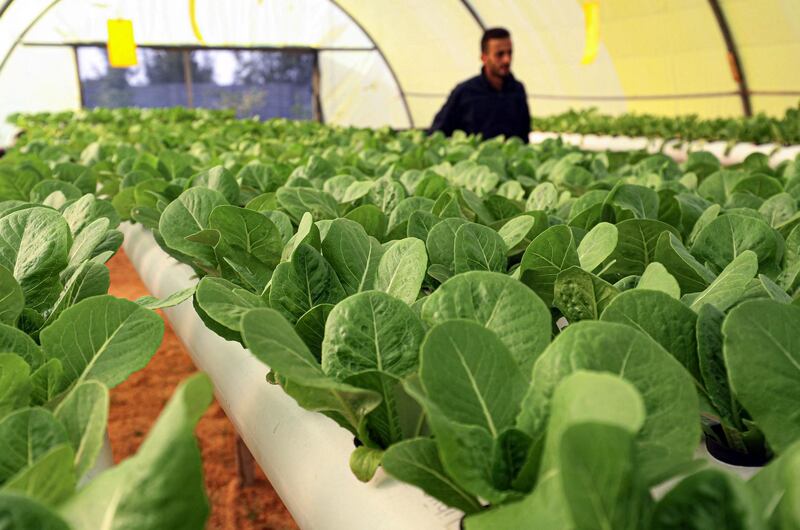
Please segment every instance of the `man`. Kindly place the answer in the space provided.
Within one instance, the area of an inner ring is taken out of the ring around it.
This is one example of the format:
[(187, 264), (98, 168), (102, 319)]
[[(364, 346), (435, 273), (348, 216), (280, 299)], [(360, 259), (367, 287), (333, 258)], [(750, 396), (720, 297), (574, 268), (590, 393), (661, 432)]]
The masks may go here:
[(441, 131), (449, 137), (456, 129), (471, 133), (479, 133), (486, 139), (500, 135), (520, 137), (527, 144), (530, 131), (530, 118), (525, 89), (522, 83), (516, 80), (510, 70), (512, 55), (512, 44), (509, 32), (503, 28), (493, 28), (485, 31), (481, 40), (481, 60), (483, 64), (481, 74), (465, 81), (456, 86), (434, 119), (430, 132)]

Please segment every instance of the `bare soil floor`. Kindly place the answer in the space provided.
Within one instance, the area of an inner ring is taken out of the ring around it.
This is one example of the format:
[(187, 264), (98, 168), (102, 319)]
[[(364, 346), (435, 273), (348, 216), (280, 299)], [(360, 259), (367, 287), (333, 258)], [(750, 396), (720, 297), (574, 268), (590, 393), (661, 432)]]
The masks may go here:
[[(219, 405), (215, 400), (199, 422), (196, 432), (202, 454), (206, 488), (211, 506), (211, 513), (207, 528), (217, 530), (293, 530), (298, 528), (269, 482), (256, 464), (256, 480), (252, 486), (243, 486), (238, 477), (235, 453), (236, 445), (234, 428)], [(178, 383), (197, 370), (166, 319), (166, 330), (162, 345), (146, 368), (134, 374), (125, 382), (112, 390), (108, 428), (115, 462), (119, 462), (135, 453)], [(124, 252), (120, 251), (108, 264), (111, 275), (110, 295), (133, 299), (149, 294)]]

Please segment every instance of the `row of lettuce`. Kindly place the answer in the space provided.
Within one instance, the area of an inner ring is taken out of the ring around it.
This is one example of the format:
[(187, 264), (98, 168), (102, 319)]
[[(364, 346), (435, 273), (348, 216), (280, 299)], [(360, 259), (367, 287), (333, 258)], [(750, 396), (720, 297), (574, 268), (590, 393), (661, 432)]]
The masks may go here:
[[(369, 481), (378, 467), (467, 514), (465, 528), (793, 528), (800, 524), (800, 334), (800, 160), (770, 167), (764, 155), (752, 155), (739, 166), (725, 168), (709, 153), (693, 153), (682, 166), (664, 156), (641, 153), (583, 153), (553, 140), (538, 146), (506, 141), (325, 127), (316, 123), (237, 121), (223, 113), (174, 109), (166, 111), (104, 110), (90, 113), (27, 117), (27, 132), (4, 162), (0, 198), (60, 204), (81, 199), (80, 179), (88, 175), (121, 218), (145, 225), (167, 253), (192, 267), (200, 278), (192, 303), (207, 326), (222, 337), (241, 343), (270, 368), (266, 382), (279, 385), (303, 407), (325, 414), (356, 436), (350, 467), (359, 479)], [(694, 458), (702, 435), (722, 454), (766, 465), (748, 482)], [(654, 487), (681, 478), (664, 497)]]
[[(122, 233), (116, 229), (120, 221), (111, 203), (94, 195), (98, 183), (93, 173), (79, 164), (27, 156), (17, 161), (0, 158), (0, 391), (0, 527), (8, 529), (202, 528), (209, 511), (202, 480), (202, 463), (192, 429), (211, 400), (212, 388), (206, 375), (190, 377), (176, 391), (136, 455), (109, 469), (98, 462), (104, 447), (109, 409), (109, 390), (146, 365), (159, 346), (164, 332), (163, 322), (153, 309), (164, 304), (149, 297), (134, 302), (107, 295), (110, 279), (106, 263), (122, 245)], [(176, 294), (175, 303), (192, 292)]]
[(555, 115), (532, 118), (533, 130), (554, 132), (655, 138), (664, 139), (724, 141), (732, 143), (745, 142), (760, 144), (773, 143), (787, 145), (800, 144), (800, 104), (794, 108), (788, 108), (782, 117), (775, 118), (762, 114), (751, 117), (705, 119), (695, 115), (675, 116), (675, 117), (644, 114), (623, 114), (618, 116), (603, 114), (595, 108), (585, 109), (574, 109)]

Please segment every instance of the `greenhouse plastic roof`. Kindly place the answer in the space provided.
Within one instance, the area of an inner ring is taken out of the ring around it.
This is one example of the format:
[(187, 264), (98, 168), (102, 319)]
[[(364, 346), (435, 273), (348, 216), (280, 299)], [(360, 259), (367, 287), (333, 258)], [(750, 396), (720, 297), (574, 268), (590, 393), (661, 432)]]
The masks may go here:
[[(596, 59), (589, 65), (581, 65), (585, 36), (582, 2), (571, 0), (403, 0), (226, 0), (167, 1), (161, 0), (0, 0), (0, 119), (10, 112), (80, 108), (80, 92), (72, 44), (104, 44), (108, 18), (132, 19), (137, 44), (200, 47), (295, 47), (319, 49), (321, 98), (326, 122), (366, 126), (427, 127), (454, 84), (479, 72), (479, 41), (483, 28), (500, 25), (510, 29), (515, 48), (513, 71), (526, 85), (533, 114), (548, 114), (574, 107), (594, 106), (611, 113), (627, 111), (710, 116), (743, 115), (742, 86), (754, 112), (781, 114), (800, 99), (800, 3), (796, 0), (599, 0), (600, 46)], [(737, 58), (746, 86), (736, 81), (731, 65)], [(197, 32), (193, 27), (190, 12), (193, 6)], [(723, 22), (713, 12), (716, 3)]]

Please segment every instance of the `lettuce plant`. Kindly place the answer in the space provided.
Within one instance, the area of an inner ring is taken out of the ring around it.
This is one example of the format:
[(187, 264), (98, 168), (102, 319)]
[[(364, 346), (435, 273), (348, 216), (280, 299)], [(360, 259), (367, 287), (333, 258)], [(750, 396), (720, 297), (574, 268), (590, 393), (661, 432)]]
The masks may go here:
[[(84, 263), (100, 260), (119, 239), (104, 235), (119, 219), (143, 224), (168, 254), (193, 267), (199, 279), (192, 303), (205, 324), (223, 338), (241, 343), (266, 365), (267, 382), (280, 385), (300, 406), (324, 414), (352, 433), (356, 442), (349, 464), (358, 479), (369, 481), (379, 467), (467, 514), (466, 528), (790, 528), (799, 521), (792, 502), (797, 476), (775, 470), (792, 468), (800, 431), (797, 414), (800, 353), (796, 337), (800, 299), (800, 159), (771, 167), (763, 154), (724, 169), (712, 154), (697, 151), (682, 165), (659, 153), (585, 153), (552, 140), (532, 147), (515, 140), (427, 136), (418, 131), (363, 130), (289, 121), (236, 121), (226, 112), (100, 110), (85, 113), (18, 117), (29, 133), (0, 163), (0, 215), (34, 227), (29, 201), (42, 198), (66, 218), (46, 241), (50, 249), (38, 272), (22, 266), (19, 286), (3, 287), (0, 322), (21, 324), (47, 344), (58, 329), (58, 315), (79, 315), (71, 293), (28, 304), (24, 293), (57, 291), (51, 269), (89, 275)], [(702, 433), (732, 454), (773, 460), (749, 483), (693, 460)], [(0, 277), (16, 276), (16, 253), (1, 251)], [(39, 344), (19, 341), (23, 362), (44, 360)], [(77, 195), (90, 177), (102, 199), (94, 203)], [(19, 360), (0, 358), (10, 373), (25, 373)], [(117, 380), (124, 374), (94, 366), (89, 371)], [(671, 479), (680, 481), (666, 496), (659, 487)], [(52, 365), (71, 356), (58, 350)], [(175, 303), (192, 292), (176, 293)]]

